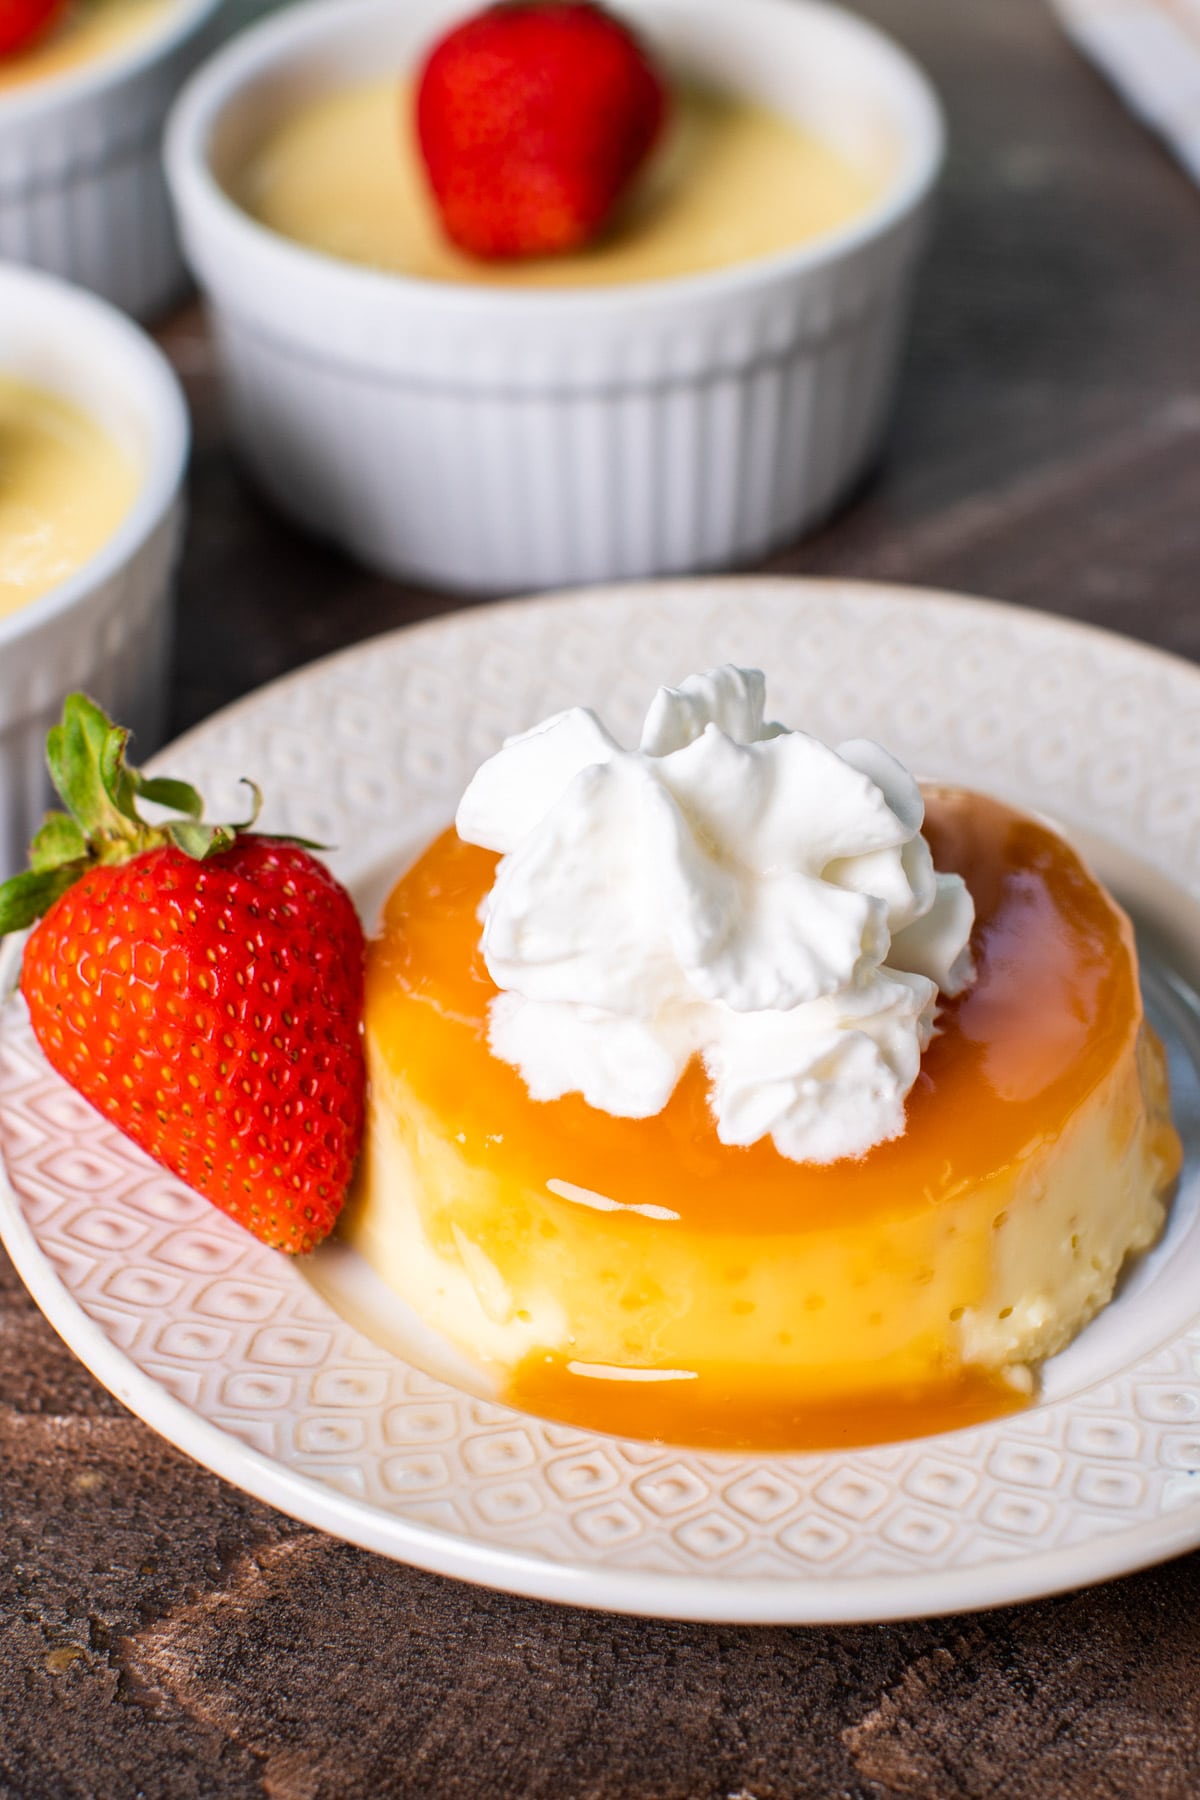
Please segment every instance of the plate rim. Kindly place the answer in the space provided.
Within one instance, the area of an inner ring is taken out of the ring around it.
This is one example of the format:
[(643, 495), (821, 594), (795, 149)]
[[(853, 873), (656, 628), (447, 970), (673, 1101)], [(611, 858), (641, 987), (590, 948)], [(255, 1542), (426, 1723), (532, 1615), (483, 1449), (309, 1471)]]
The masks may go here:
[(1181, 671), (1200, 682), (1200, 666), (1182, 655), (1109, 628), (1034, 606), (920, 584), (822, 574), (767, 574), (708, 574), (627, 580), (528, 593), (505, 598), (455, 604), (442, 613), (377, 632), (281, 674), (228, 703), (180, 733), (147, 760), (147, 767), (156, 767), (162, 758), (189, 747), (212, 728), (236, 720), (267, 696), (279, 695), (317, 674), (350, 663), (385, 642), (437, 634), (443, 629), (476, 617), (496, 618), (625, 596), (643, 589), (665, 596), (697, 590), (716, 594), (744, 589), (790, 591), (814, 596), (847, 593), (868, 604), (893, 599), (915, 600), (945, 612), (976, 612), (981, 618), (998, 617), (1038, 628), (1047, 626), (1101, 645), (1117, 645), (1165, 671)]
[[(1200, 1546), (1200, 1507), (1167, 1511), (1130, 1529), (964, 1568), (856, 1576), (728, 1577), (615, 1568), (545, 1557), (402, 1517), (299, 1472), (250, 1445), (193, 1409), (127, 1355), (75, 1298), (39, 1242), (0, 1156), (0, 1239), (35, 1304), (59, 1337), (111, 1394), (173, 1447), (233, 1486), (311, 1527), (424, 1570), (533, 1599), (622, 1614), (705, 1623), (823, 1625), (896, 1621), (971, 1612), (1039, 1599), (1128, 1574)], [(548, 609), (650, 587), (658, 595), (771, 588), (805, 597), (851, 592), (857, 601), (918, 600), (944, 610), (1007, 617), (1035, 630), (1047, 625), (1183, 674), (1200, 688), (1200, 668), (1180, 656), (1095, 625), (1032, 608), (939, 589), (828, 576), (743, 575), (607, 584), (462, 608), (373, 636), (297, 668), (241, 697), (179, 736), (153, 759), (155, 763), (254, 709), (262, 702), (394, 640), (436, 634), (466, 619)], [(11, 999), (24, 938), (16, 936), (0, 948), (0, 1013)], [(763, 1455), (763, 1466), (784, 1459)]]

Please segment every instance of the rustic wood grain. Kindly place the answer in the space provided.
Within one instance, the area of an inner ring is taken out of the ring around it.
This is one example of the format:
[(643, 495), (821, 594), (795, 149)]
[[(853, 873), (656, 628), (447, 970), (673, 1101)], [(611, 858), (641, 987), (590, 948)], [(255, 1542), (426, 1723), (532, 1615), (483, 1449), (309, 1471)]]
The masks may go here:
[[(0, 1266), (0, 1790), (4, 1800), (408, 1799), (767, 1800), (1010, 1797), (1014, 1800), (1174, 1800), (1200, 1793), (1200, 1556), (1080, 1596), (969, 1620), (838, 1630), (711, 1629), (607, 1618), (508, 1599), (389, 1564), (293, 1525), (189, 1464), (129, 1417), (56, 1341), (5, 1265)], [(866, 7), (931, 67), (949, 106), (954, 148), (938, 233), (925, 277), (896, 426), (882, 464), (841, 518), (770, 566), (944, 584), (1084, 617), (1200, 658), (1200, 196), (1057, 35), (1039, 0), (874, 0)], [(198, 436), (172, 716), (177, 728), (311, 657), (456, 603), (375, 579), (297, 537), (252, 494), (227, 454), (208, 340), (194, 308), (162, 333), (193, 399)]]

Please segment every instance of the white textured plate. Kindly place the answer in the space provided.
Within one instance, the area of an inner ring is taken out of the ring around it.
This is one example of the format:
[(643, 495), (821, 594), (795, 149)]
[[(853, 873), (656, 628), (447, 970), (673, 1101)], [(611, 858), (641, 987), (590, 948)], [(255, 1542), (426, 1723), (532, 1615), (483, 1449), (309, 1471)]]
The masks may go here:
[[(164, 767), (205, 784), (214, 805), (235, 803), (237, 777), (252, 772), (274, 798), (267, 824), (342, 846), (334, 860), (369, 912), (404, 859), (447, 820), (467, 776), (503, 735), (581, 700), (630, 732), (655, 684), (728, 659), (768, 669), (771, 711), (826, 736), (876, 735), (921, 772), (987, 788), (1055, 814), (1077, 833), (1146, 928), (1148, 999), (1168, 1036), (1189, 1163), (1166, 1243), (1138, 1269), (1115, 1303), (1048, 1372), (1044, 1401), (1015, 1417), (963, 1433), (862, 1451), (785, 1457), (700, 1454), (610, 1439), (540, 1422), (454, 1391), (355, 1332), (314, 1290), (299, 1267), (264, 1249), (139, 1155), (46, 1068), (16, 1000), (0, 1016), (0, 1234), (50, 1322), (106, 1385), (164, 1436), (225, 1477), (293, 1515), (390, 1556), (522, 1593), (617, 1610), (713, 1620), (844, 1621), (936, 1613), (1025, 1599), (1117, 1574), (1200, 1544), (1200, 1122), (1193, 964), (1200, 937), (1200, 671), (1131, 643), (1032, 613), (907, 590), (821, 582), (747, 580), (638, 587), (477, 610), (364, 645), (286, 680), (219, 716), (166, 753)], [(9, 946), (0, 975), (12, 983), (16, 946)]]

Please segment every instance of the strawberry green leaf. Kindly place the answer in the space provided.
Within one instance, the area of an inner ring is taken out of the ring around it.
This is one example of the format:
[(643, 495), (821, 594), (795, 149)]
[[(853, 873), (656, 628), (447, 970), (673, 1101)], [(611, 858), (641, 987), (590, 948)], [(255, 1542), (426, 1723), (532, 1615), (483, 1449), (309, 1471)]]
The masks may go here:
[(31, 869), (38, 873), (45, 873), (66, 863), (84, 860), (88, 854), (88, 845), (84, 834), (75, 820), (62, 813), (46, 814), (43, 824), (32, 841), (29, 852)]
[(128, 774), (138, 798), (155, 805), (163, 806), (197, 821), (202, 817), (204, 806), (203, 799), (190, 784), (169, 778), (149, 778), (142, 775), (140, 771), (128, 770)]
[(240, 785), (249, 789), (251, 796), (251, 809), (249, 815), (245, 821), (231, 828), (236, 832), (247, 832), (252, 830), (256, 824), (261, 813), (263, 802), (263, 795), (257, 784), (247, 778), (242, 778)]
[(188, 821), (170, 821), (162, 828), (172, 844), (186, 855), (196, 860), (205, 860), (232, 847), (238, 834), (237, 828), (223, 825), (209, 825)]
[(80, 691), (69, 695), (64, 705), (64, 718), (69, 730), (78, 733), (89, 749), (94, 759), (99, 762), (109, 735), (116, 728), (98, 704)]
[(98, 778), (98, 770), (86, 754), (81, 759), (78, 755), (79, 743), (77, 734), (70, 731), (65, 718), (63, 724), (55, 727), (48, 733), (46, 752), (51, 777), (55, 787), (71, 815), (86, 834), (91, 830), (102, 793)]
[(101, 744), (99, 756), (99, 775), (106, 795), (118, 813), (133, 821), (137, 821), (134, 788), (124, 762), (129, 736), (128, 731), (114, 726), (107, 731)]
[(66, 733), (63, 724), (59, 723), (49, 729), (46, 740), (45, 751), (45, 758), (55, 790), (63, 798), (63, 784), (66, 778), (65, 770), (66, 754)]
[(130, 838), (134, 823), (122, 814), (109, 793), (104, 770), (112, 771), (114, 752), (109, 736), (115, 731), (99, 708), (83, 694), (71, 694), (65, 702), (61, 724), (50, 731), (47, 740), (47, 759), (52, 779), (67, 809), (88, 838)]
[(12, 878), (0, 886), (0, 936), (25, 929), (45, 914), (55, 902), (92, 866), (86, 860), (76, 864), (68, 864), (46, 871), (31, 870)]

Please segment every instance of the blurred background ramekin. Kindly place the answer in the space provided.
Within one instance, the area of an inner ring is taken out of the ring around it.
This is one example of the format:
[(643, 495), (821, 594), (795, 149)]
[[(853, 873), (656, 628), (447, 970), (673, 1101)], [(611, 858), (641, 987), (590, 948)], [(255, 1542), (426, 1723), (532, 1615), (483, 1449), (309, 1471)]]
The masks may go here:
[(138, 318), (149, 319), (165, 310), (187, 285), (162, 170), (162, 133), (168, 110), (181, 85), (207, 49), (222, 0), (174, 0), (161, 17), (118, 47), (68, 70), (0, 92), (0, 257), (40, 268), (91, 289)]
[(851, 14), (813, 0), (629, 0), (619, 6), (679, 70), (788, 113), (883, 184), (879, 197), (845, 227), (780, 255), (689, 278), (617, 287), (528, 292), (411, 279), (334, 261), (262, 228), (230, 199), (224, 186), (271, 129), (307, 96), (416, 64), (428, 43), (471, 6), (463, 0), (315, 0), (255, 27), (219, 53), (189, 84), (168, 126), (167, 168), (189, 261), (210, 302), (238, 445), (261, 484), (294, 519), (381, 571), (463, 589), (494, 591), (714, 568), (755, 558), (822, 519), (866, 467), (882, 439), (930, 198), (944, 154), (940, 110), (925, 77), (892, 42)]
[(138, 494), (128, 514), (99, 552), (62, 584), (0, 619), (0, 878), (23, 864), (24, 850), (50, 796), (43, 742), (67, 692), (82, 687), (135, 732), (138, 758), (157, 747), (163, 731), (171, 631), (171, 592), (183, 510), (181, 491), (189, 444), (187, 412), (181, 390), (164, 357), (136, 326), (97, 298), (38, 273), (0, 263), (0, 374), (62, 396), (88, 414), (132, 457), (141, 476)]

